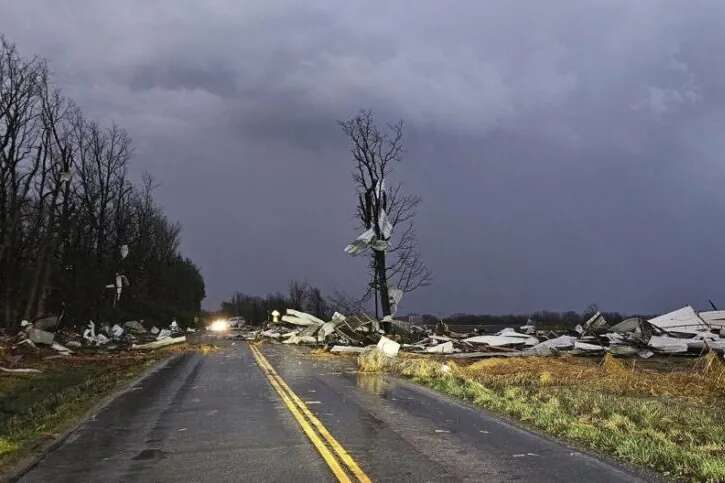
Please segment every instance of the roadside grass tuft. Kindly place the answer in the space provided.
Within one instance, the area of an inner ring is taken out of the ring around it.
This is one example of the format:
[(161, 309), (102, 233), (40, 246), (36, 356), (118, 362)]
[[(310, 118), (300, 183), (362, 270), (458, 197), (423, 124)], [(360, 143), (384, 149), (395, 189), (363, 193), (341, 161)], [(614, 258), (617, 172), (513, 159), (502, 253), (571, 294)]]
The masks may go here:
[(530, 426), (564, 439), (677, 478), (699, 481), (725, 481), (725, 415), (720, 408), (725, 392), (725, 364), (713, 355), (703, 356), (683, 367), (661, 369), (651, 362), (646, 366), (607, 355), (601, 361), (570, 357), (488, 359), (470, 364), (461, 364), (405, 355), (392, 360), (372, 350), (357, 359), (363, 372), (389, 371), (490, 410), (512, 417)]
[(377, 349), (374, 349), (361, 353), (358, 357), (357, 361), (360, 372), (367, 373), (375, 373), (382, 372), (391, 367), (394, 363), (394, 359), (387, 356)]

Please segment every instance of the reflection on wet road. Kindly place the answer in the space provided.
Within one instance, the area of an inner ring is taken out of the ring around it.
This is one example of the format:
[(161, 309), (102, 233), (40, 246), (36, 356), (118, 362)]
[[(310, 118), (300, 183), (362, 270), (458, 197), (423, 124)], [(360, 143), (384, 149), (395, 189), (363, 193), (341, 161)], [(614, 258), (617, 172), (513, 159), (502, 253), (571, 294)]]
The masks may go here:
[[(331, 471), (260, 368), (246, 343), (226, 343), (224, 349), (207, 355), (187, 354), (176, 358), (108, 405), (23, 477), (24, 481), (336, 481)], [(407, 382), (382, 376), (356, 373), (353, 359), (312, 357), (305, 348), (266, 344), (261, 351), (280, 377), (373, 481), (641, 481), (632, 473), (535, 434), (520, 429), (487, 414)]]
[(263, 346), (263, 353), (290, 387), (304, 399), (316, 402), (311, 408), (330, 431), (360, 463), (367, 474), (375, 481), (582, 481), (641, 481), (638, 476), (548, 439), (518, 428), (478, 410), (408, 382), (380, 375), (357, 373), (353, 359), (311, 356), (305, 348), (276, 345)]

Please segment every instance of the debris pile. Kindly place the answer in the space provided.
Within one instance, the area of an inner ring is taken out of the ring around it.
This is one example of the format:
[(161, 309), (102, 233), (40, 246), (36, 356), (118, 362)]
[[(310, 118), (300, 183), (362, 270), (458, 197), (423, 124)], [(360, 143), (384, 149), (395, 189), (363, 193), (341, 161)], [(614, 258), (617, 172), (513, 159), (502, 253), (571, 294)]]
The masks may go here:
[(32, 322), (23, 319), (20, 324), (20, 330), (16, 335), (0, 334), (0, 371), (16, 373), (33, 373), (38, 371), (16, 367), (25, 356), (46, 359), (65, 357), (78, 353), (110, 353), (126, 350), (148, 350), (185, 342), (186, 338), (175, 320), (167, 329), (160, 330), (154, 327), (149, 332), (140, 321), (128, 321), (122, 324), (100, 324), (90, 321), (79, 331), (69, 327), (64, 327), (60, 317), (45, 317)]
[(400, 351), (460, 358), (543, 356), (562, 354), (594, 356), (610, 353), (617, 356), (633, 356), (648, 358), (656, 354), (700, 355), (706, 352), (725, 353), (725, 311), (697, 312), (690, 306), (650, 319), (631, 318), (611, 326), (599, 311), (571, 331), (551, 331), (537, 330), (533, 320), (518, 329), (506, 328), (494, 334), (458, 333), (450, 330), (442, 321), (433, 328), (424, 328), (388, 318), (382, 320), (391, 323), (392, 329), (388, 335), (381, 328), (381, 322), (366, 315), (346, 316), (336, 312), (328, 322), (306, 313), (290, 309), (277, 321), (268, 323), (261, 331), (248, 329), (240, 336), (249, 340), (263, 339), (286, 344), (325, 345), (332, 353), (355, 353), (374, 348), (392, 357)]
[[(241, 332), (240, 337), (249, 340), (262, 338), (287, 344), (298, 344), (361, 347), (377, 344), (383, 332), (380, 328), (380, 322), (365, 315), (347, 317), (337, 312), (333, 314), (330, 321), (324, 321), (310, 314), (292, 309), (288, 309), (279, 321), (268, 322), (263, 330), (253, 330), (249, 328)], [(339, 351), (352, 352), (356, 349), (348, 350), (343, 349)]]

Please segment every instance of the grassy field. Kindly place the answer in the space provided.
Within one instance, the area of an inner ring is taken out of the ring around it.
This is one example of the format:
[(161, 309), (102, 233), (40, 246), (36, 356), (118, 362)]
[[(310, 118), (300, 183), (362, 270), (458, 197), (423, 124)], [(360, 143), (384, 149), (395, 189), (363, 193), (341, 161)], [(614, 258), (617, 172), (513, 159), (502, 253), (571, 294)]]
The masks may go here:
[(30, 361), (22, 366), (42, 369), (42, 374), (15, 375), (5, 374), (0, 375), (0, 472), (6, 472), (23, 459), (42, 447), (44, 443), (56, 438), (75, 423), (98, 402), (139, 375), (150, 366), (176, 352), (186, 350), (186, 346), (176, 346), (146, 353), (122, 353), (110, 355), (81, 355), (59, 359)]
[(607, 355), (603, 360), (569, 357), (490, 359), (469, 364), (464, 364), (404, 355), (392, 360), (376, 351), (360, 355), (358, 365), (362, 372), (391, 372), (520, 421), (527, 425), (563, 439), (613, 456), (620, 460), (650, 468), (672, 478), (699, 481), (725, 481), (725, 411), (721, 408), (725, 397), (725, 365), (713, 355), (694, 359), (672, 359), (656, 361), (620, 360)]

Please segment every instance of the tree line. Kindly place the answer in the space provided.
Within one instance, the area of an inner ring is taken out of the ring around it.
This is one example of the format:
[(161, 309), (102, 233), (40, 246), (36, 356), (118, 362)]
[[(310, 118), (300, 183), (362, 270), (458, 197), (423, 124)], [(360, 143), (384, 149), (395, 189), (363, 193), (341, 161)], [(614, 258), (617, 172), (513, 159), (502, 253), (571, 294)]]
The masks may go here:
[[(595, 305), (587, 308), (582, 312), (570, 311), (560, 312), (543, 310), (525, 314), (504, 314), (500, 315), (486, 314), (454, 314), (444, 318), (445, 322), (455, 325), (478, 325), (505, 326), (517, 328), (525, 324), (529, 321), (533, 321), (539, 329), (571, 329), (588, 319), (598, 311)], [(619, 323), (630, 316), (616, 312), (601, 312), (605, 319), (611, 324)]]
[(262, 297), (244, 294), (239, 291), (221, 304), (221, 312), (228, 317), (243, 317), (248, 323), (257, 325), (272, 319), (271, 314), (275, 309), (283, 315), (287, 308), (303, 311), (315, 316), (323, 320), (330, 320), (334, 311), (333, 304), (324, 297), (320, 289), (307, 283), (293, 280), (289, 282), (287, 295), (279, 292)]
[(142, 318), (164, 322), (173, 317), (190, 320), (199, 312), (204, 293), (204, 281), (197, 267), (179, 252), (181, 226), (170, 221), (153, 198), (154, 182), (148, 175), (135, 184), (127, 172), (133, 153), (133, 144), (126, 131), (115, 125), (103, 126), (85, 117), (80, 109), (53, 84), (46, 61), (37, 57), (23, 58), (12, 43), (0, 36), (0, 320), (6, 328), (14, 327), (23, 319), (31, 320), (42, 315), (64, 313), (64, 319), (73, 321)]

